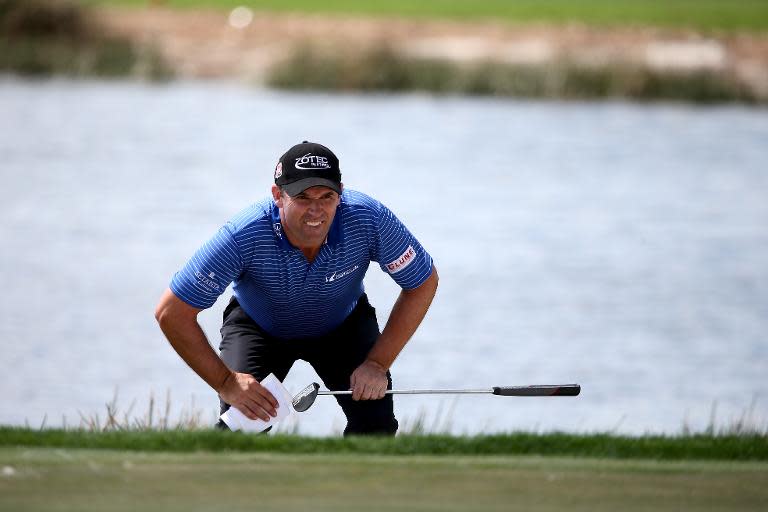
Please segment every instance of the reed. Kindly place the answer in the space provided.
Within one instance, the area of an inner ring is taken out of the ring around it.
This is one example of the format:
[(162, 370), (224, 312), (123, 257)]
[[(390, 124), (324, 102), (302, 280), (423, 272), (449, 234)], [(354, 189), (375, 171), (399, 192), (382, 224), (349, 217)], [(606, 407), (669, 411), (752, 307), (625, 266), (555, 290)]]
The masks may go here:
[[(164, 400), (158, 400), (154, 392), (150, 393), (145, 410), (136, 412), (136, 399), (132, 400), (126, 408), (121, 407), (118, 390), (115, 390), (112, 399), (104, 405), (103, 415), (98, 412), (85, 413), (78, 410), (79, 424), (73, 429), (88, 432), (123, 432), (166, 431), (170, 430), (183, 431), (193, 431), (207, 429), (214, 424), (216, 416), (212, 410), (208, 415), (196, 405), (194, 396), (190, 397), (189, 403), (181, 406), (178, 413), (176, 413), (170, 390), (166, 391)], [(62, 424), (67, 426), (67, 420), (63, 417)], [(65, 427), (64, 430), (71, 430)]]
[(137, 76), (153, 80), (163, 80), (172, 77), (172, 72), (155, 48), (136, 45), (128, 39), (108, 34), (102, 29), (87, 9), (74, 2), (66, 0), (0, 0), (0, 72), (9, 72), (29, 76), (49, 76), (53, 75), (111, 77)]
[(398, 436), (394, 438), (376, 438), (308, 437), (300, 435), (297, 423), (280, 424), (270, 435), (253, 435), (212, 429), (217, 413), (199, 408), (193, 397), (181, 407), (175, 406), (169, 390), (161, 401), (151, 392), (145, 408), (137, 411), (135, 399), (124, 408), (116, 390), (111, 400), (104, 404), (104, 413), (79, 414), (80, 423), (70, 427), (65, 417), (60, 428), (49, 428), (45, 417), (39, 428), (0, 426), (0, 446), (22, 446), (150, 451), (215, 451), (301, 453), (340, 453), (458, 455), (539, 455), (617, 458), (751, 460), (768, 461), (768, 424), (757, 415), (757, 396), (737, 418), (725, 421), (717, 420), (717, 403), (713, 403), (709, 423), (703, 430), (695, 431), (685, 418), (681, 431), (673, 435), (621, 435), (614, 432), (513, 432), (471, 436), (450, 434), (456, 401), (432, 413), (422, 409), (414, 418), (403, 418)]
[(620, 63), (597, 67), (590, 67), (566, 60), (539, 65), (519, 65), (488, 61), (469, 64), (440, 60), (409, 57), (386, 45), (351, 52), (339, 49), (321, 51), (305, 45), (296, 48), (292, 55), (274, 66), (268, 74), (267, 84), (280, 89), (333, 91), (386, 92), (420, 91), (432, 93), (575, 100), (622, 98), (641, 101), (668, 100), (702, 103), (732, 102), (751, 103), (768, 103), (768, 97), (762, 96), (726, 73), (709, 71), (661, 72), (633, 65)]

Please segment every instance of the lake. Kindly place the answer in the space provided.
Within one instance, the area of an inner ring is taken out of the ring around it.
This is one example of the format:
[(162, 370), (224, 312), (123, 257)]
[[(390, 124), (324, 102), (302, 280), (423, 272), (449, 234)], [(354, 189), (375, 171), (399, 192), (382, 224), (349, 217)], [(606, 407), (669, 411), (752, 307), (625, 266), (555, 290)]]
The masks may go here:
[[(200, 410), (204, 422), (214, 422), (218, 403), (214, 394), (169, 347), (153, 318), (154, 306), (172, 276), (201, 243), (240, 209), (268, 194), (275, 162), (285, 149), (302, 140), (322, 141), (340, 157), (345, 186), (370, 194), (389, 206), (432, 253), (442, 281), (429, 315), (392, 368), (398, 388), (485, 388), (497, 385), (581, 383), (583, 390), (579, 398), (397, 397), (395, 406), (402, 428), (469, 434), (518, 430), (628, 433), (675, 433), (733, 426), (739, 419), (765, 429), (768, 413), (768, 110), (736, 106), (705, 107), (678, 104), (576, 103), (411, 95), (338, 95), (275, 92), (224, 82), (177, 82), (163, 85), (117, 82), (0, 79), (0, 170), (4, 191), (0, 207), (0, 277), (5, 291), (0, 297), (2, 358), (0, 424), (70, 426), (104, 411), (116, 393), (120, 412), (142, 417), (152, 393), (163, 405), (170, 392), (173, 418), (184, 410)], [(331, 398), (321, 397), (313, 408), (280, 427), (314, 436), (340, 433), (344, 417)], [(399, 289), (374, 264), (365, 284), (382, 328)], [(227, 293), (199, 319), (215, 347)], [(307, 364), (297, 363), (284, 384), (294, 393), (318, 378)]]

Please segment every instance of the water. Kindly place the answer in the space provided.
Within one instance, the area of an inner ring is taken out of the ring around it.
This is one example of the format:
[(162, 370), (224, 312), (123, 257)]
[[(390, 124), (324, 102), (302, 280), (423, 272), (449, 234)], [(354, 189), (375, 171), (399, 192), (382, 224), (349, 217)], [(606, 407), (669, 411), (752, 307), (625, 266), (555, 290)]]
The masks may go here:
[[(4, 191), (0, 207), (0, 273), (1, 424), (75, 425), (103, 409), (117, 391), (120, 410), (142, 416), (151, 393), (163, 401), (169, 391), (175, 416), (182, 407), (201, 409), (212, 422), (217, 404), (212, 391), (174, 354), (155, 324), (152, 310), (174, 271), (231, 215), (267, 193), (274, 163), (284, 149), (303, 139), (323, 141), (340, 155), (346, 186), (372, 194), (393, 209), (432, 253), (442, 280), (429, 316), (392, 369), (398, 388), (472, 387), (577, 382), (584, 386), (581, 398), (516, 399), (489, 396), (453, 398), (398, 397), (397, 414), (407, 429), (424, 416), (426, 428), (462, 433), (539, 430), (679, 433), (684, 426), (704, 430), (711, 420), (726, 427), (751, 408), (751, 420), (764, 428), (768, 414), (768, 111), (741, 107), (537, 102), (421, 96), (342, 96), (269, 92), (223, 83), (28, 82), (0, 80), (0, 173)], [(319, 398), (315, 407), (283, 427), (314, 435), (338, 433), (345, 422), (331, 398)], [(365, 281), (382, 326), (399, 289), (374, 266)], [(215, 346), (226, 295), (199, 319)], [(285, 383), (296, 392), (317, 378), (309, 366), (299, 362)]]

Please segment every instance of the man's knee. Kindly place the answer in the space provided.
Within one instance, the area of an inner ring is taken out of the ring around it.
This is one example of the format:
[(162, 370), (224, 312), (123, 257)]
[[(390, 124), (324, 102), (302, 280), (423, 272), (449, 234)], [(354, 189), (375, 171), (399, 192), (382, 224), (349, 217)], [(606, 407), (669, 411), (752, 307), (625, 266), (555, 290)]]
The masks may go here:
[(357, 410), (353, 407), (351, 411), (347, 411), (347, 425), (344, 431), (344, 436), (355, 435), (379, 435), (392, 436), (396, 434), (399, 424), (395, 417), (391, 407), (374, 407), (375, 402), (358, 402), (362, 406)]

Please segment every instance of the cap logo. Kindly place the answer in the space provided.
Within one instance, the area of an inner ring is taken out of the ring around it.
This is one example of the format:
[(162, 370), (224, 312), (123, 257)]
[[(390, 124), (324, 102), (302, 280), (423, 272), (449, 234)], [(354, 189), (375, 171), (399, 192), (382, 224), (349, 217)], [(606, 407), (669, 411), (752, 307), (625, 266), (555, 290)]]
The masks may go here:
[(316, 156), (309, 153), (305, 155), (295, 159), (295, 168), (303, 170), (330, 169), (331, 167), (328, 161), (328, 158), (323, 156)]
[(282, 162), (278, 162), (278, 163), (275, 170), (274, 178), (277, 179), (281, 177), (282, 175)]

